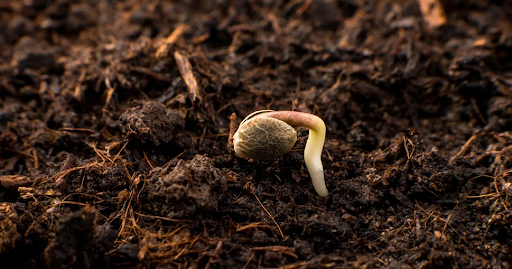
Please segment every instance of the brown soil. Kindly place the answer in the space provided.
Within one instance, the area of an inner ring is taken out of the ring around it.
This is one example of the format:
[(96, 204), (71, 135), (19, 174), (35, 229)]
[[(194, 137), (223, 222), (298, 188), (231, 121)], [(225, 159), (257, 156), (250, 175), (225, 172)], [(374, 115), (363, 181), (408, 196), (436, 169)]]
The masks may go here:
[[(9, 0), (0, 2), (0, 263), (2, 268), (436, 268), (512, 268), (512, 32), (512, 6), (509, 1), (443, 1), (439, 7), (436, 0), (306, 0), (284, 1), (246, 0), (187, 1)], [(322, 157), (330, 196), (322, 199), (314, 191), (302, 155), (308, 132), (303, 128), (298, 129), (299, 140), (291, 151), (273, 162), (258, 162), (235, 157), (228, 145), (231, 113), (238, 115), (236, 123), (257, 109), (294, 110), (316, 114), (325, 120), (328, 134)]]

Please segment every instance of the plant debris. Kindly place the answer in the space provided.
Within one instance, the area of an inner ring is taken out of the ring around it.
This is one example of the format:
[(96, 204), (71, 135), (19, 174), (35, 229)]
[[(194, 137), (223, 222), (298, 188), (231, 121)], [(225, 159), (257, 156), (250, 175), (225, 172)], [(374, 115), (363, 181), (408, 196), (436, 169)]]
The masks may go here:
[[(9, 0), (0, 2), (0, 258), (2, 268), (437, 268), (510, 268), (512, 264), (512, 33), (512, 4), (508, 1), (463, 1), (407, 0), (183, 1)], [(305, 128), (297, 128), (298, 139), (291, 151), (276, 160), (260, 162), (235, 157), (231, 140), (239, 122), (252, 112), (263, 109), (300, 111), (317, 115), (324, 120), (328, 131), (322, 157), (329, 197), (317, 197), (302, 157), (308, 134)]]

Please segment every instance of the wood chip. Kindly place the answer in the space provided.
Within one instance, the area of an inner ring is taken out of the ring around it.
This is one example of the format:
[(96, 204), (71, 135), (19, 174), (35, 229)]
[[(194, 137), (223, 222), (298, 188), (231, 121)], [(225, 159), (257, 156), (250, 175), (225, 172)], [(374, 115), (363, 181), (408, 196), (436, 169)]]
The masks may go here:
[(437, 0), (417, 0), (424, 19), (430, 29), (436, 29), (441, 26), (445, 24), (447, 20), (441, 3)]
[(192, 67), (187, 57), (178, 51), (175, 51), (174, 55), (179, 71), (185, 82), (188, 88), (191, 99), (193, 102), (197, 101), (202, 102), (202, 98), (198, 84), (192, 70)]
[(158, 48), (156, 52), (156, 58), (160, 58), (167, 57), (169, 51), (178, 38), (183, 34), (186, 29), (186, 25), (185, 24), (181, 24), (173, 30), (173, 31), (163, 42)]
[(19, 175), (4, 175), (0, 176), (0, 185), (6, 188), (13, 189), (18, 189), (18, 187), (28, 186), (31, 183), (29, 178), (25, 176)]
[(193, 38), (192, 43), (195, 45), (199, 44), (207, 40), (210, 36), (209, 32), (204, 34)]
[(436, 236), (439, 240), (442, 236), (441, 232), (437, 231), (434, 231), (435, 236)]
[(489, 43), (486, 38), (482, 38), (475, 40), (473, 44), (476, 47), (483, 47), (489, 44)]
[(236, 122), (237, 118), (235, 113), (232, 113), (230, 117), (229, 116), (230, 124), (230, 129), (228, 139), (228, 150), (229, 152), (233, 152), (234, 151), (233, 146), (233, 137), (237, 129)]

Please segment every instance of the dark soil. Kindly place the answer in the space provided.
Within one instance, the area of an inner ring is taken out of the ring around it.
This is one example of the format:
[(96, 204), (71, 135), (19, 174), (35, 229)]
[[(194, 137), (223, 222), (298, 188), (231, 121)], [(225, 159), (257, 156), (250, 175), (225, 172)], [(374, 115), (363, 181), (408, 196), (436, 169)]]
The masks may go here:
[[(512, 30), (512, 5), (510, 1), (441, 1), (445, 17), (429, 17), (421, 12), (420, 3), (436, 3), (432, 0), (301, 0), (289, 1), (237, 0), (195, 1), (0, 0), (0, 268), (512, 268)], [(302, 156), (308, 133), (303, 127), (298, 129), (299, 140), (291, 151), (273, 162), (258, 162), (235, 157), (229, 145), (230, 117), (235, 112), (238, 124), (247, 114), (259, 109), (294, 110), (316, 114), (326, 121), (327, 136), (322, 158), (330, 197), (321, 199), (314, 190)]]

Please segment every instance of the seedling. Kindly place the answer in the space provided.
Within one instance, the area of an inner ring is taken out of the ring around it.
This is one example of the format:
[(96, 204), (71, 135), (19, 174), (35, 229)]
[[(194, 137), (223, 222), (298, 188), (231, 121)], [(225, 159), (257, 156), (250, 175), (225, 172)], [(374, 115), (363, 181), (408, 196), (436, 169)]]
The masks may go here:
[(309, 138), (305, 146), (304, 155), (306, 166), (309, 172), (315, 189), (318, 194), (323, 197), (328, 196), (328, 191), (325, 184), (323, 168), (321, 158), (326, 132), (325, 124), (322, 119), (312, 114), (294, 111), (283, 111), (262, 110), (251, 113), (243, 120), (233, 137), (233, 144), (236, 155), (244, 158), (262, 161), (268, 161), (281, 156), (290, 151), (297, 139), (297, 133), (294, 127), (305, 127), (309, 129)]

